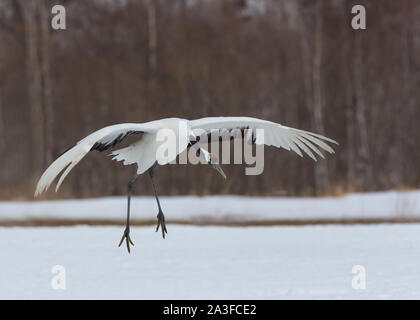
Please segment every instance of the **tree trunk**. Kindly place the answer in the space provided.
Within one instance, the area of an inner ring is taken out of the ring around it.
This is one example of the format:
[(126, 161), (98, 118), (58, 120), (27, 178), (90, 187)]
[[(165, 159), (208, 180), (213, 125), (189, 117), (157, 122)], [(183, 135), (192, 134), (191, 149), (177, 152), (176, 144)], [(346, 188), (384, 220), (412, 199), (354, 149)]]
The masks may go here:
[[(6, 139), (5, 134), (5, 129), (3, 115), (3, 84), (0, 78), (0, 153), (4, 155), (5, 148), (6, 142), (5, 144)], [(0, 47), (0, 74), (2, 73), (3, 59), (3, 54), (2, 47)]]
[(359, 147), (357, 167), (358, 187), (360, 187), (364, 190), (370, 190), (374, 188), (372, 167), (370, 159), (370, 152), (368, 135), (366, 107), (364, 96), (363, 83), (363, 63), (361, 38), (360, 35), (356, 35), (354, 50), (355, 49), (353, 70), (354, 74), (354, 83), (356, 103), (356, 123), (357, 131), (359, 134)]
[(42, 95), (41, 72), (38, 51), (38, 30), (36, 20), (36, 12), (37, 5), (36, 0), (20, 0), (19, 3), (22, 13), (24, 21), (25, 29), (26, 59), (30, 113), (31, 121), (32, 163), (34, 176), (38, 176), (38, 172), (42, 170), (44, 166), (45, 145), (44, 134), (44, 130), (45, 120), (42, 105)]
[(156, 5), (155, 0), (147, 0), (148, 23), (149, 39), (149, 69), (153, 78), (156, 72), (157, 64), (157, 59), (156, 55), (157, 51), (157, 39), (156, 16)]
[[(2, 89), (2, 84), (0, 81), (0, 150), (1, 154), (4, 154), (6, 145), (5, 140), (6, 139), (5, 134), (3, 114), (3, 107), (2, 100), (3, 102)], [(1, 60), (0, 62), (0, 67), (1, 65)]]
[(351, 86), (351, 81), (347, 81), (346, 90), (345, 88), (346, 97), (345, 95), (346, 109), (345, 111), (346, 117), (346, 164), (347, 170), (346, 175), (347, 187), (353, 189), (355, 186), (356, 169), (355, 166), (356, 159), (355, 152), (355, 135), (356, 137), (355, 128), (355, 122), (353, 102), (352, 95), (353, 97), (353, 90)]
[[(325, 135), (323, 115), (322, 86), (322, 66), (323, 44), (323, 21), (324, 1), (322, 0), (317, 1), (316, 16), (315, 37), (314, 50), (314, 55), (312, 69), (313, 99), (314, 124), (315, 130), (318, 134)], [(317, 194), (325, 194), (328, 190), (328, 169), (326, 160), (320, 162), (315, 165), (315, 185)]]
[(48, 0), (43, 0), (38, 6), (40, 18), (41, 30), (41, 60), (41, 68), (43, 84), (43, 98), (45, 121), (45, 130), (44, 134), (45, 138), (45, 160), (47, 164), (51, 163), (53, 159), (54, 127), (54, 115), (52, 91), (51, 71), (50, 64), (50, 28), (49, 23), (50, 19), (48, 13), (49, 11)]

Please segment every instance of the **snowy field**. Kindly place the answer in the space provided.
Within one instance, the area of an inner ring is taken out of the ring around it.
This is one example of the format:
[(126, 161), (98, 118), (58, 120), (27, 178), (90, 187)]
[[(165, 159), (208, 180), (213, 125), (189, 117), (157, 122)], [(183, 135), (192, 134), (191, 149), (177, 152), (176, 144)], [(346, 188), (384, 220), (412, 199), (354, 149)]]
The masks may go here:
[[(161, 202), (167, 221), (200, 221), (204, 220), (208, 222), (233, 221), (256, 221), (302, 219), (327, 219), (406, 218), (420, 218), (420, 190), (415, 191), (401, 192), (394, 191), (357, 194), (352, 194), (341, 197), (320, 198), (258, 197), (223, 196), (197, 197), (192, 196), (172, 197), (161, 197)], [(122, 197), (105, 198), (78, 200), (22, 202), (0, 202), (0, 221), (36, 219), (82, 219), (125, 220), (126, 198)], [(157, 211), (156, 203), (154, 197), (133, 197), (132, 202), (132, 218), (138, 220), (148, 220), (155, 219)]]
[[(238, 227), (186, 226), (174, 225), (171, 221), (179, 223), (238, 221), (242, 222), (328, 219), (341, 221), (348, 219), (420, 219), (420, 191), (400, 192), (391, 191), (326, 198), (273, 198), (226, 196), (198, 197), (162, 197), (161, 202), (169, 225), (167, 239), (163, 240), (160, 233), (154, 233), (154, 226), (132, 227), (131, 236), (135, 244), (131, 254), (126, 253), (126, 248), (117, 246), (123, 231), (123, 226), (29, 227), (0, 227), (0, 299), (111, 299), (353, 299), (420, 299), (420, 223), (400, 224), (292, 226)], [(125, 222), (126, 197), (81, 200), (14, 202), (8, 201), (0, 202), (0, 225), (11, 221), (50, 220), (77, 220)], [(154, 197), (135, 197), (132, 202), (132, 218), (138, 221), (155, 222), (157, 209)], [(56, 265), (64, 266), (66, 274), (66, 290), (52, 289), (51, 282), (54, 276), (51, 269)], [(362, 265), (366, 272), (366, 289), (357, 290), (352, 287), (352, 267)]]
[[(328, 299), (420, 299), (420, 224), (281, 227), (250, 227), (246, 228), (181, 226), (169, 224), (168, 229), (169, 233), (166, 241), (151, 227), (132, 227), (132, 235), (135, 245), (130, 256), (123, 247), (116, 247), (123, 231), (123, 227), (84, 227), (0, 228), (1, 271), (0, 276), (0, 299), (18, 298), (29, 299), (99, 299), (103, 298), (134, 299)], [(51, 284), (53, 276), (51, 270), (54, 265), (64, 265), (66, 273), (66, 290), (53, 290)], [(352, 269), (353, 265), (362, 265), (366, 271), (366, 290), (356, 290), (352, 288)]]

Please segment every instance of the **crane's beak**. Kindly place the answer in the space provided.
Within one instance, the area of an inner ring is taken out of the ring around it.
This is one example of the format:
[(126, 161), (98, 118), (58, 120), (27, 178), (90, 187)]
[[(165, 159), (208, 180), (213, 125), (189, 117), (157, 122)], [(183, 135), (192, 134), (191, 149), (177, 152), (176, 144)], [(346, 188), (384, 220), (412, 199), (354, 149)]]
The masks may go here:
[(219, 164), (218, 165), (218, 160), (217, 156), (208, 152), (207, 150), (200, 148), (200, 152), (204, 155), (204, 159), (206, 160), (208, 165), (209, 165), (216, 170), (226, 179), (226, 175)]
[(224, 179), (226, 179), (226, 175), (219, 164), (213, 164), (213, 168), (216, 170), (222, 175)]

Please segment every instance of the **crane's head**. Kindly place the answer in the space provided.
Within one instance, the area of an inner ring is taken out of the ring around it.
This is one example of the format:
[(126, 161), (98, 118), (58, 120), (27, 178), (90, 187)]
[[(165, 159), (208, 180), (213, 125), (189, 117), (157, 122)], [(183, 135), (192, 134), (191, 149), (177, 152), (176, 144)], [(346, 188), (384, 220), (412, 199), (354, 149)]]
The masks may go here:
[(226, 179), (226, 175), (222, 169), (219, 163), (218, 158), (215, 154), (209, 152), (201, 148), (200, 149), (200, 150), (204, 157), (207, 162), (207, 164), (211, 166), (212, 168), (216, 170)]

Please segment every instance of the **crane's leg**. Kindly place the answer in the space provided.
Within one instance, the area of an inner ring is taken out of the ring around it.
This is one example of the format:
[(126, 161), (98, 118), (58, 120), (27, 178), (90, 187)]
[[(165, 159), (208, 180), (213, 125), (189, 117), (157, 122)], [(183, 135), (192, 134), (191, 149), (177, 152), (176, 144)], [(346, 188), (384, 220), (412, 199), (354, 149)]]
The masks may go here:
[(159, 199), (157, 193), (153, 177), (154, 177), (154, 170), (155, 166), (154, 166), (148, 170), (151, 180), (155, 197), (156, 199), (159, 211), (157, 216), (158, 222), (157, 221), (156, 233), (159, 229), (160, 226), (161, 228), (163, 238), (165, 238), (165, 233), (167, 233), (166, 225), (165, 222), (165, 218), (161, 208)]
[(137, 172), (129, 181), (128, 184), (128, 190), (127, 209), (127, 216), (126, 227), (124, 231), (123, 235), (119, 244), (120, 247), (123, 242), (125, 238), (126, 242), (126, 243), (129, 254), (130, 252), (130, 244), (134, 246), (134, 244), (131, 239), (129, 233), (130, 235), (130, 206), (131, 194), (132, 186), (134, 182), (138, 176)]

